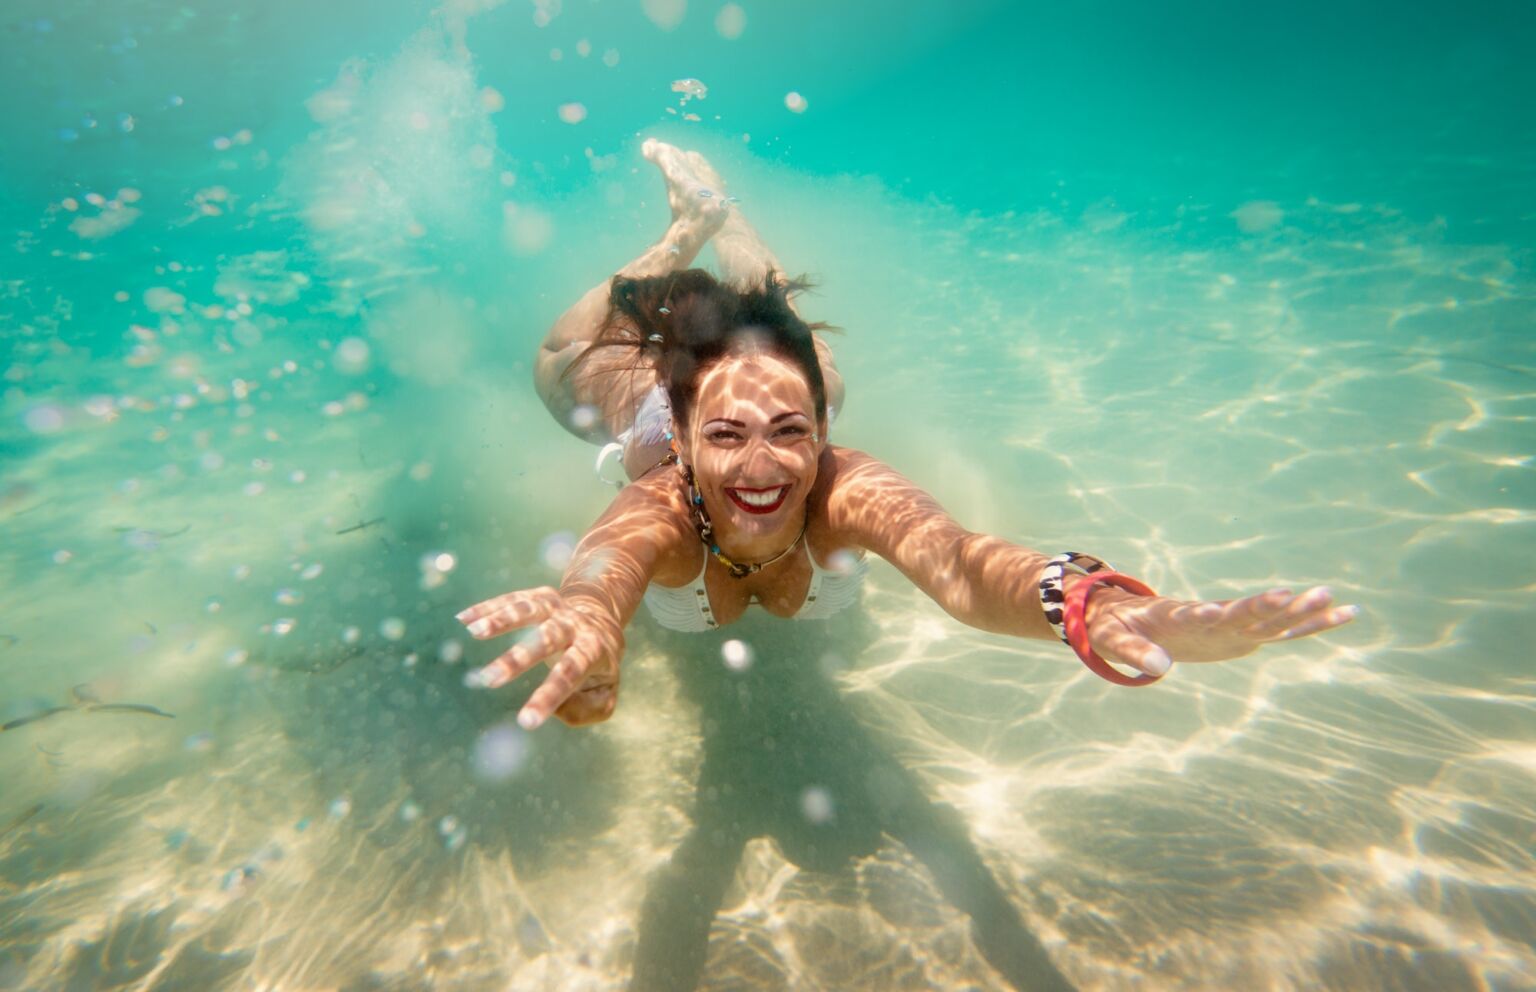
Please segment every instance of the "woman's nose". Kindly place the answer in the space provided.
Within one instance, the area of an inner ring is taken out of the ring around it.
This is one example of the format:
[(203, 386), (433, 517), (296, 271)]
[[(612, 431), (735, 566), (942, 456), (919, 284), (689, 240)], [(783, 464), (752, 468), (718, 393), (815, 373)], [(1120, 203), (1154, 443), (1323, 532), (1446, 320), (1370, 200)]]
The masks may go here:
[(761, 439), (756, 439), (748, 443), (745, 469), (750, 478), (766, 478), (778, 474), (779, 463), (772, 445)]

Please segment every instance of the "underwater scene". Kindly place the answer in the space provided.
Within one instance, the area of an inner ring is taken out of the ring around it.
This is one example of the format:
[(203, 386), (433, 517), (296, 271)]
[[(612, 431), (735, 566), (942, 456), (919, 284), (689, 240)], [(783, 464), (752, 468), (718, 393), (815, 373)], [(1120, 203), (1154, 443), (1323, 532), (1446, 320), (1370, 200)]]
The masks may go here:
[[(0, 19), (0, 990), (1010, 990), (1536, 990), (1536, 9), (1527, 4), (882, 2), (788, 0), (222, 0), (9, 0)], [(555, 319), (668, 231), (668, 184), (642, 150), (651, 138), (699, 154), (787, 271), (815, 283), (796, 303), (827, 335), (847, 392), (829, 436), (895, 467), (969, 528), (1039, 550), (1098, 554), (1169, 597), (1219, 599), (1322, 584), (1361, 613), (1347, 626), (1130, 689), (1096, 678), (1065, 645), (965, 627), (874, 555), (857, 608), (800, 624), (755, 611), (721, 630), (676, 634), (641, 611), (630, 626), (616, 712), (592, 727), (516, 722), (540, 674), (488, 690), (473, 675), (508, 646), (468, 636), (456, 613), (507, 591), (558, 583), (579, 538), (615, 496), (586, 444), (549, 414), (534, 387), (535, 354)]]

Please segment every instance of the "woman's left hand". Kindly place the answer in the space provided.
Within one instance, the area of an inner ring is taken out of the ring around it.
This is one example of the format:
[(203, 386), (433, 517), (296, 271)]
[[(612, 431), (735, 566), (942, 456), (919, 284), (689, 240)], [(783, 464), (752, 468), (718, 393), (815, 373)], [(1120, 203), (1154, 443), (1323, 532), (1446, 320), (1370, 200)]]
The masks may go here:
[(1230, 601), (1182, 601), (1159, 597), (1138, 597), (1118, 590), (1096, 589), (1090, 595), (1085, 618), (1091, 646), (1102, 656), (1154, 676), (1164, 674), (1173, 662), (1214, 662), (1246, 656), (1267, 643), (1310, 636), (1346, 624), (1360, 612), (1356, 605), (1334, 606), (1331, 589), (1321, 585), (1296, 594), (1285, 588)]

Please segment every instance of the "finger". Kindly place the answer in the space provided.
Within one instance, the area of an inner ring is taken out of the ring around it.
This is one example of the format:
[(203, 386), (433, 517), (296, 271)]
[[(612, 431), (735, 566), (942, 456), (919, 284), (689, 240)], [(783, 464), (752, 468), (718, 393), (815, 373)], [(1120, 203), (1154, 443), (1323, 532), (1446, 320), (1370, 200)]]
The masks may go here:
[(494, 637), (520, 627), (546, 619), (560, 603), (558, 592), (548, 586), (509, 593), (473, 606), (457, 615), (458, 619), (465, 624), (470, 634), (478, 639)]
[(1289, 588), (1274, 588), (1263, 593), (1219, 604), (1222, 609), (1221, 615), (1215, 619), (1222, 621), (1231, 621), (1246, 625), (1262, 623), (1279, 614), (1293, 602), (1295, 598)]
[(552, 667), (550, 674), (524, 705), (518, 716), (518, 723), (526, 730), (536, 729), (567, 699), (575, 692), (584, 679), (588, 665), (588, 660), (584, 653), (574, 649), (566, 652), (561, 661)]
[(459, 612), (455, 617), (463, 623), (468, 624), (478, 619), (494, 614), (522, 601), (546, 601), (558, 594), (551, 587), (546, 586), (505, 593), (473, 605)]
[(588, 668), (587, 677), (577, 691), (555, 710), (555, 715), (570, 726), (580, 726), (603, 721), (611, 716), (616, 706), (618, 683), (618, 669), (611, 665), (601, 670), (595, 664)]
[(1278, 637), (1284, 630), (1295, 627), (1327, 610), (1332, 604), (1332, 591), (1326, 586), (1317, 586), (1296, 596), (1282, 609), (1254, 625), (1250, 630), (1254, 635), (1265, 638)]
[(1308, 636), (1343, 625), (1357, 617), (1361, 609), (1356, 605), (1347, 605), (1322, 612), (1307, 619), (1296, 626), (1283, 631), (1277, 636), (1281, 639), (1293, 639)]
[(540, 624), (525, 641), (514, 646), (480, 671), (480, 684), (493, 689), (502, 686), (529, 670), (542, 660), (565, 651), (569, 648), (574, 636), (574, 627), (567, 621), (560, 618), (552, 618)]
[(1091, 644), (1098, 652), (1109, 660), (1119, 662), (1154, 677), (1164, 675), (1171, 668), (1172, 661), (1166, 651), (1153, 642), (1123, 629), (1104, 632), (1092, 637)]

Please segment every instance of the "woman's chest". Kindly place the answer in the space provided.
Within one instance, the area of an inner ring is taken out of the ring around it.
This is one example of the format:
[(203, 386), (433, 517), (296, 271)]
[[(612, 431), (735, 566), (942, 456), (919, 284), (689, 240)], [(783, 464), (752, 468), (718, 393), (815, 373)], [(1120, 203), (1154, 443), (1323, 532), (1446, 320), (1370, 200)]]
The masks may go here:
[(737, 579), (712, 558), (705, 570), (705, 589), (717, 622), (723, 626), (739, 619), (749, 607), (756, 605), (775, 615), (786, 618), (793, 617), (805, 602), (813, 577), (813, 571), (803, 545), (791, 556), (761, 573)]

